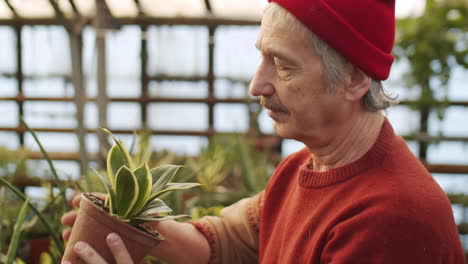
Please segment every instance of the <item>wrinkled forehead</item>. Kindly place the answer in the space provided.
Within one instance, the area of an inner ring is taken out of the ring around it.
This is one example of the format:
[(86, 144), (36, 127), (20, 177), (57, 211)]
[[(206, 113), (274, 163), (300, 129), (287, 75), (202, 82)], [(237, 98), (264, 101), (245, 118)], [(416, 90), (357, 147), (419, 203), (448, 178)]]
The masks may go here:
[(298, 53), (303, 54), (314, 53), (311, 40), (310, 42), (310, 31), (302, 23), (286, 10), (277, 8), (267, 8), (263, 16), (259, 35), (256, 43), (256, 47), (263, 52), (272, 52), (274, 53), (280, 50), (285, 53), (290, 57), (294, 57)]
[(262, 17), (261, 25), (261, 29), (267, 28), (269, 29), (282, 30), (287, 31), (288, 29), (290, 30), (289, 26), (294, 23), (295, 24), (300, 23), (296, 18), (287, 11), (283, 9), (284, 10), (280, 10), (276, 8), (269, 8), (267, 7)]
[(266, 36), (273, 36), (278, 37), (287, 35), (287, 37), (292, 41), (293, 39), (303, 41), (309, 38), (311, 33), (309, 29), (302, 24), (297, 18), (288, 11), (278, 6), (270, 6), (272, 5), (276, 5), (276, 3), (271, 3), (264, 12), (261, 23), (261, 27), (259, 37), (259, 39)]

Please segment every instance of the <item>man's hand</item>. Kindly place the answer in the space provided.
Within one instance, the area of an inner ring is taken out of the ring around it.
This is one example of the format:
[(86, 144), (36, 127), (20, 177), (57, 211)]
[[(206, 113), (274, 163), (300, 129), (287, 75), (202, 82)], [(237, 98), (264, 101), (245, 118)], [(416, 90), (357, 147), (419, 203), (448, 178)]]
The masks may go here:
[[(67, 226), (71, 227), (66, 229), (62, 232), (62, 237), (65, 241), (69, 239), (71, 234), (72, 228), (76, 220), (78, 212), (74, 210), (75, 211), (70, 211), (64, 214), (61, 219), (61, 223), (66, 226)], [(75, 196), (72, 202), (72, 203), (74, 207), (79, 207), (80, 202), (82, 197), (82, 194), (78, 194), (80, 195)], [(92, 195), (104, 200), (106, 199), (106, 195), (101, 193), (92, 193)]]
[[(158, 230), (165, 238), (164, 243), (160, 243), (150, 254), (155, 256), (170, 263), (180, 264), (193, 263), (199, 263), (203, 264), (207, 263), (210, 257), (210, 245), (204, 236), (192, 225), (188, 223), (180, 223), (173, 220), (166, 220), (164, 221), (157, 221), (148, 223), (151, 227)], [(107, 263), (96, 252), (95, 250), (85, 243), (76, 243), (74, 249), (75, 253), (87, 263)], [(110, 244), (109, 237), (107, 237), (107, 244), (118, 264), (128, 263), (132, 263), (127, 250), (123, 242), (118, 243), (114, 246)], [(64, 214), (61, 219), (62, 224), (66, 226), (72, 227), (76, 220), (77, 216), (77, 211), (71, 211)], [(71, 227), (62, 232), (62, 236), (64, 240), (70, 239)], [(78, 195), (73, 200), (72, 204), (78, 208), (82, 195)], [(91, 193), (95, 196), (105, 200), (106, 195), (99, 193)], [(84, 250), (79, 251), (79, 245), (84, 245)]]
[[(133, 264), (131, 257), (125, 245), (119, 235), (115, 233), (110, 233), (106, 238), (106, 243), (113, 255), (115, 260), (115, 264)], [(108, 264), (91, 246), (84, 242), (79, 241), (74, 246), (73, 250), (80, 258), (84, 263), (101, 264)], [(61, 263), (64, 264), (71, 264), (67, 260)]]
[[(120, 236), (114, 233), (107, 235), (106, 242), (109, 248), (113, 254), (117, 264), (129, 263), (131, 264), (133, 263), (129, 253)], [(76, 254), (86, 263), (92, 263), (101, 264), (108, 263), (90, 246), (84, 242), (81, 241), (76, 243), (73, 249)], [(77, 211), (69, 211), (62, 216), (61, 221), (64, 225), (71, 227), (67, 229), (62, 232), (62, 236), (64, 240), (68, 240), (70, 237), (72, 229), (77, 217)], [(75, 196), (72, 202), (73, 206), (78, 207), (82, 198), (82, 194)], [(93, 195), (99, 198), (105, 200), (107, 195), (101, 193), (93, 193)], [(62, 262), (65, 263), (70, 263), (68, 262)]]

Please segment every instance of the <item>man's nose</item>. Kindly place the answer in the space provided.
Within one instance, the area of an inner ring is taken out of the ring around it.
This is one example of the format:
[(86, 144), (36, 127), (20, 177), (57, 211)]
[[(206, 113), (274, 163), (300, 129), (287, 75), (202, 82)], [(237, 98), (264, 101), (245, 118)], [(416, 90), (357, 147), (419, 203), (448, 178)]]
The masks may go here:
[(258, 67), (255, 75), (250, 84), (249, 90), (252, 95), (255, 96), (269, 96), (274, 94), (275, 92), (273, 82), (275, 79), (275, 74), (270, 67), (263, 62), (258, 66)]

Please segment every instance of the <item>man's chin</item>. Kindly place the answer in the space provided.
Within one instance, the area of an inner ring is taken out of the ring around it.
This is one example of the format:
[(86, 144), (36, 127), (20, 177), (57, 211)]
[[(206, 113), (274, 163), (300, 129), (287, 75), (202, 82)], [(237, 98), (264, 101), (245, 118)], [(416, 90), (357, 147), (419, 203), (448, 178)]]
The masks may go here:
[(282, 123), (274, 121), (274, 129), (277, 135), (281, 137), (281, 138), (288, 139), (293, 139), (293, 136), (290, 130), (288, 129), (287, 128), (284, 123)]

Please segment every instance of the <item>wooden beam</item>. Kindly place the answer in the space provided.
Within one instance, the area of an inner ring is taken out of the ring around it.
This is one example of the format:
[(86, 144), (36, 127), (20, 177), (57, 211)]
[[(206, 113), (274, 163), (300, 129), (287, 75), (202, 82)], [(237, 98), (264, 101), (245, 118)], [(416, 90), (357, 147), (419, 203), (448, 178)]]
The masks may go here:
[(148, 64), (148, 55), (147, 26), (141, 26), (140, 54), (141, 59), (140, 62), (140, 81), (141, 97), (142, 101), (140, 104), (141, 120), (142, 128), (148, 128), (148, 116), (147, 111), (148, 113), (147, 105), (148, 107), (150, 97), (149, 92), (149, 87)]
[[(427, 164), (426, 162), (425, 166), (429, 172), (434, 173), (460, 174), (464, 174), (468, 175), (468, 165), (456, 164)], [(80, 153), (70, 152), (51, 152), (47, 154), (53, 160), (73, 160), (77, 161), (81, 159)], [(27, 152), (26, 157), (32, 159), (44, 159), (42, 153), (38, 152)], [(190, 134), (183, 132), (178, 131), (180, 136), (198, 136), (208, 136), (207, 132), (194, 132)], [(452, 198), (453, 202), (457, 201), (457, 203), (468, 203), (467, 198), (453, 196)], [(113, 130), (113, 133), (118, 134), (129, 134), (134, 132), (132, 131), (125, 131)], [(93, 154), (88, 154), (88, 160), (97, 160), (97, 154), (95, 153)], [(277, 135), (267, 135), (261, 138), (266, 140), (264, 141), (269, 141), (269, 138), (277, 138)], [(163, 131), (153, 131), (152, 135), (165, 135), (157, 133)], [(230, 134), (228, 133), (217, 133), (220, 134)], [(176, 131), (166, 131), (171, 133)]]
[(204, 0), (205, 7), (207, 11), (207, 13), (212, 14), (213, 12), (210, 0)]
[[(235, 18), (213, 17), (204, 17), (126, 17), (116, 18), (113, 19), (121, 25), (172, 25), (205, 26), (216, 26), (220, 25), (229, 26), (260, 26), (260, 20)], [(14, 18), (12, 19), (0, 19), (0, 25), (13, 26), (18, 24), (27, 25), (62, 25), (61, 21), (56, 18)], [(86, 25), (90, 25), (90, 21), (86, 21)]]
[(468, 174), (468, 165), (461, 165), (441, 164), (430, 164), (426, 163), (422, 162), (428, 170), (432, 173), (443, 173), (462, 174)]
[(468, 234), (468, 223), (461, 223), (457, 225), (458, 229), (460, 234), (464, 235)]
[[(143, 96), (139, 97), (112, 97), (108, 98), (108, 102), (117, 102), (154, 103), (203, 103), (216, 104), (221, 103), (236, 104), (241, 103), (245, 104), (247, 103), (251, 104), (260, 103), (259, 99), (241, 98), (189, 98), (167, 97), (146, 97)], [(32, 101), (45, 102), (43, 103), (52, 102), (73, 102), (75, 98), (71, 97), (26, 97), (19, 95), (15, 97), (0, 97), (0, 101), (14, 101), (19, 102)], [(96, 102), (98, 98), (90, 97), (84, 99), (87, 102)]]
[[(98, 126), (102, 128), (107, 128), (107, 109), (108, 103), (107, 82), (106, 35), (108, 28), (109, 18), (111, 15), (105, 2), (105, 0), (96, 0), (96, 10), (97, 14), (95, 22), (97, 56), (97, 73), (98, 93), (96, 98), (98, 113)], [(109, 147), (109, 143), (107, 140), (107, 135), (103, 133), (97, 133), (99, 144), (99, 153), (102, 153), (99, 159), (99, 163), (101, 166), (105, 166), (106, 158), (104, 155)]]
[(67, 19), (56, 1), (57, 0), (49, 0), (49, 4), (51, 5), (54, 10), (56, 18), (57, 18), (69, 33), (73, 32), (72, 31), (72, 28), (69, 21)]
[(12, 12), (15, 19), (19, 19), (20, 17), (16, 10), (9, 1), (10, 0), (4, 0), (6, 4), (10, 10)]
[[(59, 160), (68, 161), (66, 160), (73, 161), (78, 161), (83, 158), (79, 153), (73, 152), (48, 152), (48, 155), (51, 160)], [(29, 159), (33, 159), (37, 160), (40, 159), (44, 159), (43, 153), (39, 152), (28, 152), (25, 156)], [(90, 154), (85, 158), (88, 160), (93, 161), (97, 160), (97, 155), (95, 152), (94, 154)]]
[[(23, 92), (24, 77), (23, 70), (23, 57), (22, 48), (23, 44), (22, 31), (22, 26), (18, 24), (15, 28), (16, 40), (16, 57), (17, 67), (15, 76), (17, 81), (17, 91), (19, 96), (22, 96)], [(24, 106), (23, 102), (17, 102), (18, 108), (18, 124), (21, 124), (21, 117), (24, 117)], [(20, 146), (23, 147), (24, 145), (24, 131), (22, 132), (18, 132), (18, 137)]]
[[(215, 34), (216, 26), (208, 26), (209, 33), (208, 38), (208, 71), (207, 75), (208, 87), (208, 99), (213, 100), (215, 97), (215, 89), (214, 84), (215, 80), (214, 71), (214, 60), (215, 38)], [(208, 130), (214, 130), (214, 103), (208, 103)]]
[(69, 3), (72, 8), (73, 11), (76, 17), (81, 17), (81, 14), (76, 5), (74, 1), (75, 0), (69, 0)]
[(83, 62), (82, 53), (83, 49), (82, 36), (80, 32), (73, 32), (69, 34), (70, 42), (71, 61), (72, 65), (72, 81), (75, 93), (74, 100), (76, 112), (76, 121), (77, 119), (76, 134), (79, 145), (79, 154), (82, 158), (80, 160), (80, 175), (86, 174), (88, 169), (88, 159), (86, 143), (86, 130), (85, 126), (84, 117), (86, 98), (86, 90), (84, 85), (83, 66)]
[[(153, 129), (148, 131), (153, 135), (158, 135), (181, 136), (196, 136), (207, 137), (220, 134), (233, 134), (231, 133), (227, 133), (214, 131), (202, 130), (161, 130)], [(41, 133), (74, 133), (76, 129), (72, 128), (60, 128), (38, 127), (31, 128), (36, 132)], [(27, 130), (23, 127), (0, 127), (0, 131), (11, 132), (26, 132)], [(131, 134), (140, 129), (111, 129), (112, 134)], [(86, 128), (86, 133), (97, 133), (99, 130), (96, 129)], [(274, 136), (273, 134), (264, 134), (263, 137), (267, 137)]]
[(143, 10), (143, 9), (139, 0), (134, 0), (134, 3), (138, 11), (138, 16), (144, 16), (146, 15), (144, 11)]
[[(148, 75), (148, 81), (157, 81), (159, 82), (166, 81), (195, 82), (208, 81), (208, 77), (205, 75), (181, 75), (167, 74), (157, 73), (159, 74)], [(62, 78), (66, 81), (71, 80), (71, 74), (56, 74), (52, 73), (52, 74), (43, 75), (33, 74), (28, 74), (24, 76), (24, 79), (33, 80), (39, 79)], [(242, 83), (246, 84), (250, 83), (251, 79), (247, 78), (238, 78), (227, 76), (217, 76), (216, 79), (219, 80), (224, 80), (235, 83)], [(10, 73), (0, 73), (0, 76), (6, 78), (15, 78), (16, 76)], [(145, 35), (141, 36), (145, 38)]]
[(449, 199), (452, 204), (458, 204), (462, 205), (466, 207), (468, 207), (468, 195), (466, 194), (460, 193), (462, 194), (449, 194), (447, 195)]

